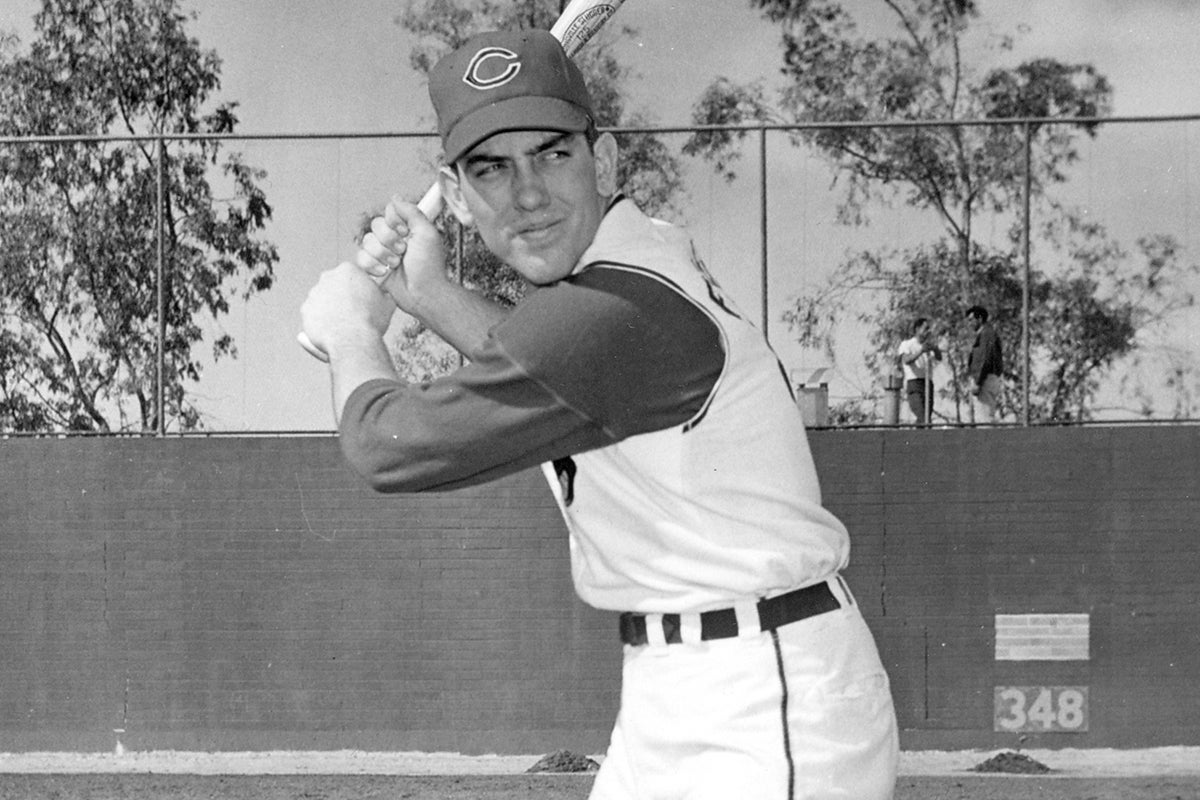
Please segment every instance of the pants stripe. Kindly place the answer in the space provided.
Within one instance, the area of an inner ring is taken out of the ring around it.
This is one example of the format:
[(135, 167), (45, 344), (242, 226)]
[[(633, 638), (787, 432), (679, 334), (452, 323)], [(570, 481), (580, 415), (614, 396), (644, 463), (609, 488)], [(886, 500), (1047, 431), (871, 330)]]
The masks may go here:
[(793, 800), (794, 796), (795, 776), (795, 766), (791, 750), (790, 735), (788, 720), (788, 688), (783, 660), (783, 655), (777, 630), (770, 630), (776, 656), (777, 666), (781, 687), (781, 716), (784, 752), (788, 768), (788, 789), (787, 796), (788, 800)]

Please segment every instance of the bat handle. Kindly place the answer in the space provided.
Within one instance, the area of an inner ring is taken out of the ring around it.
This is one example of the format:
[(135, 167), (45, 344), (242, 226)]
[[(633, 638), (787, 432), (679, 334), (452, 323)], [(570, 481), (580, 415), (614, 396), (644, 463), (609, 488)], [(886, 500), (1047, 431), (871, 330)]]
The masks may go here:
[[(428, 219), (433, 220), (440, 214), (444, 206), (443, 198), (441, 193), (439, 184), (435, 181), (418, 202), (418, 208)], [(312, 356), (320, 361), (327, 363), (329, 359), (327, 354), (313, 343), (306, 333), (302, 331), (297, 335), (297, 340), (303, 349)]]
[(297, 336), (297, 340), (303, 349), (313, 357), (322, 362), (328, 363), (329, 359), (328, 354), (316, 346), (311, 340), (305, 332), (301, 331)]
[(434, 182), (418, 202), (418, 208), (430, 221), (434, 220), (442, 211), (444, 204), (439, 182)]

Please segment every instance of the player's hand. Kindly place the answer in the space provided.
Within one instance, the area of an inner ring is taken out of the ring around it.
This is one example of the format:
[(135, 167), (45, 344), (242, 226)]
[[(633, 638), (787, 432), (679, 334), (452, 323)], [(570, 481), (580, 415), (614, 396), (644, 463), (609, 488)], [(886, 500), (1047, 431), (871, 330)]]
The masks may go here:
[(327, 354), (334, 355), (342, 348), (378, 342), (386, 332), (396, 305), (361, 268), (349, 262), (342, 262), (334, 268), (323, 272), (301, 307), (302, 329), (314, 346)]
[(355, 264), (374, 278), (381, 279), (402, 266), (407, 247), (408, 228), (404, 221), (393, 211), (390, 202), (383, 214), (375, 217), (371, 220), (370, 229), (363, 237), (355, 257)]
[(440, 232), (417, 206), (397, 196), (388, 203), (383, 215), (372, 220), (371, 231), (364, 236), (357, 263), (369, 274), (382, 278), (381, 285), (393, 298), (398, 306), (409, 313), (417, 313), (417, 297), (428, 287), (441, 285), (448, 281), (443, 244)]

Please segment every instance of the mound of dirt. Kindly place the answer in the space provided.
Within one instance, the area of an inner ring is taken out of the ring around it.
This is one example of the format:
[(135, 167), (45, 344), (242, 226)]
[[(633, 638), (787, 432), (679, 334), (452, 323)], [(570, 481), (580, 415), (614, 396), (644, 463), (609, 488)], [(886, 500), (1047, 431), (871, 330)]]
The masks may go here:
[(1011, 751), (1006, 751), (996, 755), (989, 759), (974, 766), (971, 770), (977, 772), (986, 772), (1020, 774), (1042, 774), (1052, 772), (1051, 768), (1040, 762), (1022, 754)]
[(579, 755), (564, 749), (544, 756), (525, 772), (530, 773), (558, 773), (581, 772), (596, 772), (599, 768), (599, 763), (585, 756)]

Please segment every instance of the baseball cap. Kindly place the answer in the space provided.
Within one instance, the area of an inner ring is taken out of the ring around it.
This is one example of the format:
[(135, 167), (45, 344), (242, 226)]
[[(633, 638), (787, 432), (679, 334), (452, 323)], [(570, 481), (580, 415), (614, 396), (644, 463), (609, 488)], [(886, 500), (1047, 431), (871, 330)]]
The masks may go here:
[(453, 163), (474, 146), (496, 133), (518, 130), (550, 130), (566, 132), (581, 132), (587, 129), (592, 116), (590, 98), (581, 73), (564, 51), (559, 41), (546, 30), (498, 31), (479, 34), (437, 63), (430, 74), (429, 91), (437, 116), (446, 162)]

